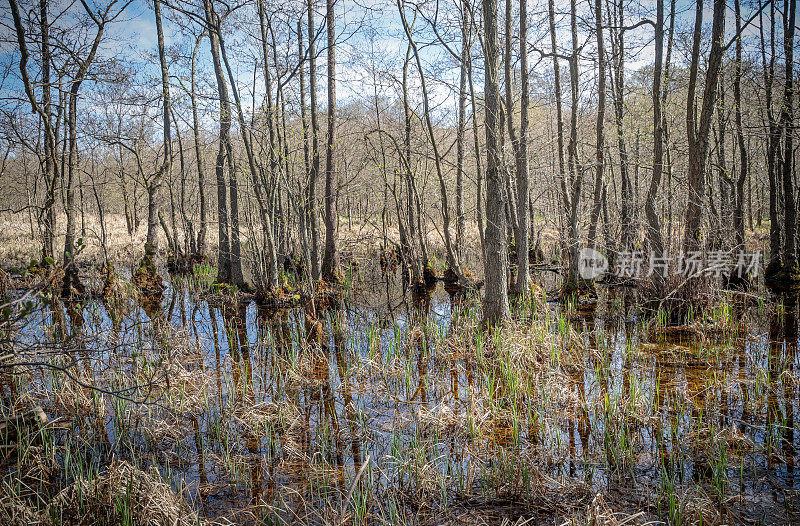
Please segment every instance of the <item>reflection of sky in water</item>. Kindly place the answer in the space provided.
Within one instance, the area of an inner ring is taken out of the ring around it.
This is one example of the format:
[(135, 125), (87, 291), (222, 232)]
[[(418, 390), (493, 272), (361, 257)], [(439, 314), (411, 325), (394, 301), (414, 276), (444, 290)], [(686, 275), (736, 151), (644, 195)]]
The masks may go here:
[[(520, 428), (520, 452), (532, 447), (552, 452), (555, 461), (547, 473), (556, 478), (585, 477), (599, 489), (618, 483), (603, 467), (607, 443), (619, 423), (607, 421), (602, 404), (626, 404), (632, 393), (638, 393), (637, 403), (657, 409), (645, 412), (650, 420), (625, 423), (638, 441), (632, 473), (655, 484), (660, 479), (660, 462), (677, 463), (687, 479), (703, 475), (707, 461), (695, 458), (692, 445), (697, 418), (713, 421), (717, 433), (732, 428), (758, 447), (743, 454), (747, 463), (740, 474), (740, 462), (731, 460), (726, 474), (731, 482), (742, 479), (744, 493), (762, 498), (789, 488), (800, 489), (800, 479), (793, 460), (800, 438), (794, 427), (794, 415), (800, 414), (797, 374), (800, 369), (796, 341), (770, 343), (770, 321), (751, 329), (746, 340), (666, 343), (648, 339), (638, 318), (621, 315), (601, 299), (596, 316), (575, 314), (570, 322), (589, 350), (584, 368), (565, 367), (566, 386), (577, 398), (577, 409), (557, 418), (557, 433), (535, 438), (528, 429)], [(394, 440), (413, 441), (420, 430), (416, 415), (422, 409), (434, 412), (446, 405), (454, 414), (465, 416), (472, 396), (486, 397), (486, 380), (479, 372), (470, 379), (463, 359), (451, 360), (446, 350), (432, 344), (446, 336), (451, 328), (450, 297), (440, 288), (433, 293), (427, 317), (402, 297), (397, 286), (389, 286), (384, 294), (359, 295), (326, 316), (325, 327), (328, 360), (322, 383), (297, 395), (306, 412), (311, 443), (315, 445), (326, 419), (321, 405), (324, 395), (331, 398), (340, 430), (339, 444), (346, 452), (340, 460), (351, 467), (369, 454), (373, 463), (390, 455)], [(203, 368), (223, 375), (217, 406), (199, 418), (200, 429), (208, 433), (229, 412), (241, 409), (241, 394), (226, 374), (234, 368), (252, 369), (252, 404), (259, 405), (286, 396), (285, 373), (274, 358), (303, 352), (298, 344), (305, 327), (302, 309), (267, 314), (252, 303), (244, 308), (247, 345), (231, 350), (226, 329), (232, 326), (220, 309), (169, 288), (162, 303), (167, 317), (202, 349)], [(94, 364), (114, 360), (152, 343), (139, 331), (149, 322), (141, 309), (133, 308), (116, 331), (101, 304), (89, 301), (84, 311), (84, 332), (88, 346), (101, 351), (91, 355)], [(408, 379), (344, 377), (370, 360), (387, 361), (399, 357), (407, 366)], [(470, 461), (491, 462), (494, 450), (475, 450), (469, 440), (455, 444), (442, 437), (434, 449), (466, 466)], [(27, 340), (43, 340), (43, 328), (52, 325), (52, 315), (45, 310), (25, 328)], [(558, 306), (547, 305), (551, 334), (558, 334)], [(335, 336), (329, 315), (342, 319), (340, 337)], [(347, 444), (359, 444), (360, 458), (355, 460)], [(187, 480), (196, 480), (198, 467), (183, 472)], [(686, 408), (674, 419), (669, 403)], [(274, 474), (288, 482), (298, 475), (288, 472)], [(765, 375), (777, 383), (765, 394)], [(264, 438), (258, 450), (263, 452), (272, 438)], [(721, 355), (721, 363), (701, 357)], [(469, 310), (460, 316), (473, 317), (479, 314)], [(772, 442), (770, 455), (763, 450)]]

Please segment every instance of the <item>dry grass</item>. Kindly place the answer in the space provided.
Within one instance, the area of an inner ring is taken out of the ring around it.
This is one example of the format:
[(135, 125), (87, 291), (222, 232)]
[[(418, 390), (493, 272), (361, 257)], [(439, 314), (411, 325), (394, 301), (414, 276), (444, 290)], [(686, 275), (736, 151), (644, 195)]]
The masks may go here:
[[(0, 393), (15, 404), (4, 405), (7, 416), (41, 405), (50, 423), (24, 430), (14, 442), (3, 445), (9, 453), (0, 465), (3, 489), (0, 522), (44, 524), (54, 513), (74, 523), (120, 522), (124, 513), (136, 524), (171, 523), (177, 509), (181, 519), (249, 523), (456, 524), (644, 524), (658, 519), (675, 523), (721, 524), (746, 515), (747, 496), (737, 490), (736, 472), (748, 473), (763, 461), (784, 455), (779, 415), (796, 396), (798, 377), (789, 366), (779, 375), (769, 368), (792, 359), (791, 349), (752, 339), (749, 344), (775, 356), (767, 363), (757, 353), (732, 368), (744, 351), (742, 317), (721, 308), (694, 331), (715, 327), (710, 335), (687, 334), (682, 342), (635, 343), (659, 327), (643, 326), (628, 335), (609, 310), (600, 326), (583, 314), (549, 307), (539, 299), (518, 307), (516, 320), (497, 332), (481, 331), (476, 303), (470, 299), (450, 319), (399, 307), (390, 317), (362, 306), (369, 293), (325, 318), (323, 346), (306, 343), (302, 311), (260, 312), (208, 306), (191, 286), (173, 309), (150, 321), (122, 286), (114, 300), (132, 306), (113, 327), (102, 304), (90, 301), (82, 310), (83, 326), (69, 321), (61, 306), (42, 304), (15, 333), (20, 342), (37, 342), (15, 359), (50, 365), (19, 368), (10, 384), (0, 382)], [(791, 516), (778, 508), (765, 509), (775, 522)], [(763, 407), (776, 407), (771, 424), (763, 422)], [(83, 509), (70, 507), (79, 495), (90, 495)], [(433, 298), (434, 309), (442, 309), (441, 298)]]

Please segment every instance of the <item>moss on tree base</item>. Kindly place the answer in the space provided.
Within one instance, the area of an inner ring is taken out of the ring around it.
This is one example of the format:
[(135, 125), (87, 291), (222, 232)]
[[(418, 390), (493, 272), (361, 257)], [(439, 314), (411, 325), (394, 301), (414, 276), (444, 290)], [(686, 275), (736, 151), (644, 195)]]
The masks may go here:
[(145, 253), (140, 262), (139, 266), (133, 276), (133, 281), (142, 296), (148, 303), (156, 302), (160, 303), (160, 299), (165, 289), (162, 278), (159, 274), (154, 261), (155, 250), (151, 244), (145, 243)]

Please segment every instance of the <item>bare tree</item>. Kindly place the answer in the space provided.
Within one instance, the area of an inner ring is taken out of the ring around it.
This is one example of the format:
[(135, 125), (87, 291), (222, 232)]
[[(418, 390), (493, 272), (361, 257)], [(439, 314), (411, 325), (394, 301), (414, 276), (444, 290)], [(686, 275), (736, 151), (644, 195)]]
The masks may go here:
[(158, 220), (160, 209), (161, 192), (162, 182), (165, 175), (170, 175), (172, 168), (172, 143), (171, 130), (169, 76), (166, 59), (160, 4), (160, 0), (154, 0), (154, 11), (156, 26), (158, 51), (162, 84), (163, 123), (164, 153), (163, 161), (155, 175), (151, 178), (148, 190), (148, 218), (147, 241), (145, 252), (145, 257), (155, 259), (158, 254), (159, 245), (158, 238)]
[(603, 177), (604, 165), (605, 143), (604, 129), (606, 97), (605, 51), (603, 35), (602, 0), (595, 0), (595, 31), (597, 42), (598, 66), (598, 101), (596, 121), (595, 179), (593, 204), (588, 235), (588, 243), (591, 248), (595, 248), (597, 244), (596, 235), (602, 204)]
[(68, 135), (68, 151), (66, 189), (66, 231), (64, 245), (64, 264), (66, 269), (62, 289), (62, 296), (71, 296), (75, 292), (81, 292), (83, 288), (78, 278), (77, 271), (74, 261), (76, 247), (76, 215), (78, 211), (75, 193), (75, 182), (78, 177), (77, 156), (77, 110), (80, 88), (90, 67), (94, 61), (107, 24), (112, 21), (121, 14), (130, 2), (124, 4), (112, 12), (118, 0), (113, 0), (97, 13), (93, 12), (86, 2), (82, 2), (85, 11), (94, 24), (96, 31), (87, 54), (83, 59), (76, 58), (77, 69), (70, 84), (67, 121)]
[(709, 141), (710, 129), (724, 50), (722, 40), (724, 34), (725, 12), (725, 0), (714, 0), (711, 46), (709, 54), (700, 114), (697, 114), (696, 97), (700, 58), (700, 47), (702, 38), (703, 0), (698, 0), (696, 10), (688, 88), (686, 118), (689, 155), (687, 176), (689, 189), (688, 202), (685, 215), (684, 249), (686, 253), (694, 252), (700, 249), (702, 239), (701, 228), (703, 204), (705, 192), (705, 172)]
[(458, 114), (457, 132), (456, 187), (456, 226), (455, 247), (459, 263), (463, 264), (464, 241), (466, 218), (464, 212), (464, 172), (465, 150), (467, 80), (467, 72), (469, 57), (469, 16), (467, 3), (462, 1), (460, 14), (461, 52), (459, 70), (459, 81), (457, 110)]
[(228, 206), (227, 183), (225, 175), (226, 150), (225, 145), (229, 138), (231, 119), (227, 87), (223, 73), (219, 51), (219, 40), (217, 30), (217, 19), (210, 0), (203, 0), (205, 23), (209, 36), (212, 59), (219, 98), (220, 116), (219, 122), (218, 145), (215, 168), (217, 191), (218, 231), (219, 238), (217, 278), (221, 283), (229, 283), (233, 280), (231, 243), (228, 216)]
[(207, 247), (207, 240), (208, 218), (207, 201), (205, 191), (205, 171), (201, 145), (198, 114), (197, 101), (196, 64), (198, 50), (203, 37), (206, 32), (203, 29), (196, 39), (191, 58), (190, 71), (190, 99), (192, 110), (192, 128), (197, 168), (199, 204), (200, 222), (200, 228), (197, 235), (196, 248), (197, 254), (202, 257), (206, 257)]
[(316, 76), (317, 74), (315, 44), (316, 36), (316, 29), (314, 21), (315, 0), (308, 0), (308, 28), (309, 42), (308, 46), (309, 66), (309, 85), (311, 129), (311, 159), (308, 184), (308, 195), (309, 219), (311, 234), (311, 244), (312, 276), (314, 280), (319, 280), (321, 276), (321, 260), (319, 256), (319, 233), (316, 192), (317, 180), (320, 168), (319, 141), (320, 129), (318, 121), (317, 82)]
[(507, 271), (508, 267), (505, 234), (505, 221), (503, 187), (499, 146), (499, 136), (501, 132), (499, 128), (500, 97), (499, 88), (497, 18), (497, 0), (482, 0), (482, 7), (484, 22), (484, 33), (485, 77), (484, 85), (485, 107), (485, 124), (487, 163), (486, 176), (487, 190), (485, 246), (484, 251), (485, 293), (483, 303), (483, 312), (484, 322), (491, 325), (504, 321), (510, 317), (510, 311), (507, 292)]
[(569, 58), (571, 102), (570, 135), (568, 145), (568, 165), (572, 180), (571, 195), (569, 199), (568, 240), (570, 257), (567, 275), (562, 286), (562, 293), (566, 295), (580, 291), (583, 285), (579, 275), (578, 261), (579, 251), (578, 228), (578, 216), (582, 189), (583, 169), (579, 164), (578, 157), (578, 138), (577, 125), (579, 94), (579, 83), (578, 72), (579, 50), (577, 24), (577, 13), (576, 0), (570, 0), (570, 21), (572, 48), (572, 52)]
[[(634, 207), (633, 198), (634, 190), (631, 181), (629, 169), (629, 156), (625, 136), (624, 122), (625, 106), (625, 50), (624, 1), (612, 2), (613, 9), (609, 6), (609, 20), (611, 26), (616, 26), (616, 30), (610, 28), (609, 32), (612, 50), (611, 56), (612, 68), (610, 75), (612, 86), (611, 90), (617, 136), (617, 143), (619, 155), (620, 185), (620, 201), (621, 251), (629, 251), (635, 234), (632, 216)], [(663, 61), (663, 26), (662, 29), (662, 57)]]
[(422, 65), (417, 45), (412, 35), (411, 28), (406, 20), (404, 8), (402, 2), (398, 0), (397, 5), (406, 35), (414, 57), (420, 78), (424, 117), (429, 141), (433, 151), (434, 163), (439, 185), (443, 223), (443, 230), (447, 262), (447, 277), (452, 281), (464, 281), (458, 260), (456, 257), (451, 238), (450, 227), (450, 214), (448, 200), (447, 188), (445, 183), (442, 165), (442, 157), (439, 150), (434, 126), (432, 121), (430, 103), (425, 74)]
[(793, 58), (795, 25), (797, 4), (796, 0), (784, 0), (784, 45), (785, 63), (784, 100), (781, 110), (780, 124), (784, 130), (784, 142), (782, 172), (784, 211), (783, 263), (786, 282), (794, 282), (800, 281), (800, 271), (796, 249), (797, 213), (794, 196), (795, 186), (793, 179), (793, 162), (795, 153), (793, 144), (794, 134), (793, 104), (794, 86), (794, 63)]
[[(760, 15), (760, 48), (762, 59), (762, 65), (765, 97), (764, 112), (768, 127), (766, 154), (769, 195), (769, 213), (770, 224), (769, 247), (769, 260), (765, 270), (765, 277), (769, 282), (778, 276), (783, 266), (781, 254), (781, 228), (779, 216), (779, 190), (777, 168), (777, 159), (780, 146), (780, 127), (775, 117), (775, 112), (773, 106), (773, 87), (775, 75), (775, 10), (774, 1), (769, 1), (770, 9), (769, 23), (770, 31), (770, 58), (767, 62), (763, 17)], [(760, 2), (759, 14), (763, 12), (763, 6)]]
[[(749, 173), (749, 165), (747, 145), (745, 140), (742, 116), (742, 42), (741, 32), (742, 32), (740, 0), (735, 0), (735, 8), (736, 30), (739, 35), (736, 39), (733, 90), (734, 88), (734, 105), (737, 142), (739, 153), (739, 169), (735, 187), (735, 203), (733, 214), (735, 241), (736, 252), (744, 252), (745, 244), (744, 210), (745, 186)], [(730, 277), (731, 284), (737, 286), (745, 286), (748, 278), (735, 271)]]
[[(664, 246), (659, 216), (656, 210), (656, 198), (660, 188), (663, 170), (664, 156), (663, 136), (664, 132), (664, 119), (662, 115), (662, 83), (664, 35), (664, 0), (657, 0), (655, 31), (655, 50), (652, 94), (653, 110), (653, 172), (646, 198), (645, 211), (648, 227), (646, 234), (647, 243), (652, 253), (654, 262), (662, 262), (664, 255)], [(660, 269), (653, 269), (653, 281), (656, 295), (662, 296), (665, 286), (665, 275)]]
[(54, 129), (53, 120), (51, 85), (51, 59), (47, 0), (40, 0), (39, 4), (41, 49), (42, 99), (41, 105), (36, 98), (33, 83), (29, 74), (27, 65), (30, 57), (25, 34), (26, 33), (16, 0), (9, 0), (15, 30), (20, 53), (19, 67), (25, 92), (33, 111), (39, 116), (43, 127), (44, 159), (44, 175), (46, 187), (45, 200), (38, 216), (42, 231), (42, 243), (41, 256), (42, 264), (55, 261), (55, 253), (54, 249), (56, 221), (55, 209), (56, 199), (56, 186), (60, 178), (59, 165), (57, 161), (57, 125)]
[(326, 233), (324, 254), (322, 264), (322, 276), (329, 282), (340, 282), (340, 273), (338, 259), (338, 211), (337, 207), (338, 187), (338, 174), (335, 163), (336, 125), (336, 83), (335, 26), (335, 13), (334, 8), (335, 0), (327, 0), (326, 18), (327, 32), (327, 69), (328, 75), (327, 88), (328, 98), (327, 121), (326, 156), (325, 200), (325, 229)]
[(529, 81), (527, 39), (528, 22), (527, 11), (527, 0), (520, 0), (519, 27), (520, 51), (520, 130), (516, 152), (517, 192), (517, 219), (518, 223), (517, 260), (518, 269), (516, 285), (518, 294), (526, 294), (530, 287), (529, 244), (530, 225), (529, 210), (529, 169), (528, 164), (529, 92)]

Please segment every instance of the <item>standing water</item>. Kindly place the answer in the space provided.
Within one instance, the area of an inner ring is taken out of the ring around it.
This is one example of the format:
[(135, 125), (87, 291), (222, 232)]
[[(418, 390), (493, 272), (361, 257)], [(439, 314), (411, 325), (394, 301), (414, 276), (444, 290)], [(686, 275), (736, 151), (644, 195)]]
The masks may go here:
[[(97, 508), (107, 504), (134, 513), (139, 506), (159, 520), (253, 523), (499, 523), (524, 518), (547, 523), (571, 521), (702, 523), (753, 522), (780, 524), (798, 521), (800, 480), (794, 461), (800, 438), (794, 416), (800, 413), (797, 299), (785, 296), (754, 303), (726, 296), (708, 316), (684, 327), (672, 327), (643, 316), (630, 289), (607, 289), (589, 309), (549, 302), (543, 295), (517, 307), (513, 324), (498, 333), (481, 330), (476, 299), (452, 297), (440, 289), (412, 299), (391, 276), (359, 277), (345, 298), (317, 311), (322, 338), (307, 308), (269, 309), (216, 296), (190, 278), (174, 278), (157, 308), (142, 309), (131, 296), (111, 306), (98, 300), (66, 306), (48, 297), (38, 298), (20, 322), (3, 330), (17, 352), (17, 365), (3, 374), (2, 514), (77, 523), (101, 515)], [(36, 410), (48, 420), (39, 428), (13, 416)]]

